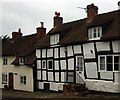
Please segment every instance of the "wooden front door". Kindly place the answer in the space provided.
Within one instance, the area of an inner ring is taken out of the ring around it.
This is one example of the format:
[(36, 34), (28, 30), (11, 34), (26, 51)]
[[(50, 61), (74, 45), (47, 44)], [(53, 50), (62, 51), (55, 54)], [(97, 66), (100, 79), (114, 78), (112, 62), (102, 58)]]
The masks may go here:
[(9, 89), (13, 89), (13, 73), (9, 73)]

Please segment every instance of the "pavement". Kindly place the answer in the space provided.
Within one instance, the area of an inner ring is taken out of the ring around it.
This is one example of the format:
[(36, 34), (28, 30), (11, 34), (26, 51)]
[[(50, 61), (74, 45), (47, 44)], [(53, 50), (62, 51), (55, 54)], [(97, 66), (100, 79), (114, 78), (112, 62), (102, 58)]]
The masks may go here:
[(85, 94), (75, 93), (71, 93), (65, 94), (62, 92), (45, 92), (41, 91), (31, 92), (20, 91), (12, 90), (2, 90), (2, 100), (22, 100), (20, 99), (25, 100), (51, 100), (49, 99), (56, 100), (64, 100), (62, 99), (67, 100), (67, 99), (70, 100), (120, 100), (120, 94), (112, 94), (106, 93), (90, 92), (86, 92)]

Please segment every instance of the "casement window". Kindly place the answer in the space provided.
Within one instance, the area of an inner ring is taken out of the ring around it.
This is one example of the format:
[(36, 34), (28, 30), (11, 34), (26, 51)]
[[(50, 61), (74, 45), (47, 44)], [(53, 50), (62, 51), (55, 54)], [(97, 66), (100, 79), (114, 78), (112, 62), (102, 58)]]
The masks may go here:
[(99, 59), (99, 63), (100, 61), (99, 66), (99, 70), (102, 71), (118, 71), (120, 66), (120, 56), (116, 55), (109, 55), (105, 56), (100, 56)]
[(19, 59), (19, 64), (24, 64), (25, 62), (25, 58), (21, 57)]
[(68, 78), (67, 82), (72, 82), (73, 84), (74, 80), (74, 72), (68, 72)]
[(7, 65), (8, 63), (8, 59), (7, 58), (3, 58), (3, 65)]
[(20, 76), (20, 84), (26, 84), (26, 76)]
[(2, 73), (2, 83), (5, 84), (7, 83), (7, 74), (6, 73)]
[(89, 40), (100, 39), (100, 38), (102, 35), (102, 27), (95, 27), (93, 28), (89, 28), (88, 31), (88, 36)]
[(52, 60), (48, 60), (48, 69), (53, 69), (53, 61)]
[(45, 69), (46, 69), (46, 61), (44, 59), (42, 62), (42, 68)]
[(51, 35), (50, 38), (50, 44), (52, 45), (53, 44), (57, 44), (59, 41), (59, 34), (53, 34), (55, 35)]
[(83, 57), (81, 56), (77, 56), (76, 59), (76, 71), (83, 71), (83, 64), (84, 66), (83, 61)]

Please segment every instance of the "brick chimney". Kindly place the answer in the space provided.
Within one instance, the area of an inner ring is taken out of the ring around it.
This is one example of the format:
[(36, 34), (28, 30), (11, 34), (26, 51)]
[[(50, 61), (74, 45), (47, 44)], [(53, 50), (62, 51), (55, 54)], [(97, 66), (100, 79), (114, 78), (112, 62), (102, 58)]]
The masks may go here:
[(92, 3), (92, 4), (87, 6), (87, 18), (88, 22), (91, 22), (94, 17), (98, 14), (98, 7), (96, 6)]
[(18, 32), (12, 32), (12, 39), (14, 40), (20, 37), (22, 37), (21, 29), (19, 27)]
[(43, 22), (39, 22), (41, 23), (41, 27), (36, 28), (37, 32), (37, 38), (40, 39), (46, 34), (46, 28), (44, 28), (44, 23)]
[(60, 12), (55, 12), (54, 21), (54, 27), (58, 25), (63, 23), (63, 19), (64, 18), (60, 17)]

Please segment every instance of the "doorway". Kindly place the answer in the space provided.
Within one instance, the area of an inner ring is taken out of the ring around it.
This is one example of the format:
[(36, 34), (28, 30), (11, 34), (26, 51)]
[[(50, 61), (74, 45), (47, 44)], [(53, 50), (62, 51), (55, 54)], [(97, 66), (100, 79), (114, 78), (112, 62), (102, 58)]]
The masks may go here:
[(84, 65), (83, 56), (76, 56), (76, 83), (84, 84), (84, 78), (85, 80), (84, 75)]
[(9, 73), (9, 89), (13, 89), (13, 73)]

